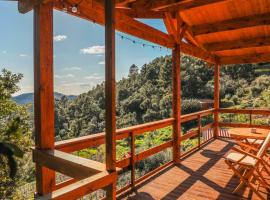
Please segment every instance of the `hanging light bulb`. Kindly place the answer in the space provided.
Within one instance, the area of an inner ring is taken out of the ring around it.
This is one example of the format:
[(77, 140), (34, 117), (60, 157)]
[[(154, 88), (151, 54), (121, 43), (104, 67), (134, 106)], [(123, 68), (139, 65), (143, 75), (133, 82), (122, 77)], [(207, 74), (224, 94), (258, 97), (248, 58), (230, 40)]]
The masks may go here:
[(78, 11), (77, 5), (73, 5), (75, 6), (72, 6), (71, 10), (73, 13), (77, 13)]

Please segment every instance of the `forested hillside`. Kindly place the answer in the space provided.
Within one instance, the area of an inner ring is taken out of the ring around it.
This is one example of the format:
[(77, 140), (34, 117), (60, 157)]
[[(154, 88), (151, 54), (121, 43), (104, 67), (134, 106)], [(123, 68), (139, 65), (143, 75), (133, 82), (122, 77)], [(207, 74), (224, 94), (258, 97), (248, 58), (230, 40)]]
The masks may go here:
[[(120, 128), (170, 117), (172, 110), (172, 61), (170, 56), (156, 58), (149, 63), (142, 66), (140, 70), (138, 66), (134, 65), (130, 67), (128, 76), (117, 82), (117, 127)], [(104, 130), (104, 84), (99, 84), (88, 92), (79, 96), (73, 101), (63, 96), (56, 104), (56, 130), (57, 140), (60, 140), (100, 132)], [(269, 76), (257, 74), (258, 65), (243, 65), (223, 67), (221, 74), (221, 105), (225, 107), (235, 106), (248, 107), (268, 106), (266, 97), (269, 92), (270, 80)], [(182, 114), (194, 112), (200, 110), (200, 105), (197, 99), (213, 99), (214, 90), (213, 85), (213, 77), (214, 73), (213, 68), (209, 66), (203, 61), (187, 56), (182, 56), (181, 72), (182, 86)], [(270, 68), (264, 65), (264, 69)]]

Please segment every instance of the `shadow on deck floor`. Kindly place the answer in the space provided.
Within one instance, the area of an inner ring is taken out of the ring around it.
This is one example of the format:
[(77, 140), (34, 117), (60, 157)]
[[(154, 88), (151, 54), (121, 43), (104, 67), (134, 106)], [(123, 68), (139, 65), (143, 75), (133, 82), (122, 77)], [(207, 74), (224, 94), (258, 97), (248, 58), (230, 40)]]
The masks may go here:
[[(230, 141), (218, 139), (211, 142), (206, 146), (182, 160), (180, 164), (174, 164), (155, 175), (136, 187), (133, 191), (121, 195), (118, 199), (135, 200), (174, 200), (178, 199), (185, 200), (193, 200), (216, 199), (227, 200), (250, 199), (255, 200), (260, 199), (247, 188), (245, 188), (236, 195), (232, 194), (232, 192), (239, 182), (237, 177), (233, 177), (232, 171), (227, 166), (224, 161), (223, 156), (230, 151), (231, 148), (234, 144)], [(266, 197), (267, 193), (262, 190), (262, 194)]]

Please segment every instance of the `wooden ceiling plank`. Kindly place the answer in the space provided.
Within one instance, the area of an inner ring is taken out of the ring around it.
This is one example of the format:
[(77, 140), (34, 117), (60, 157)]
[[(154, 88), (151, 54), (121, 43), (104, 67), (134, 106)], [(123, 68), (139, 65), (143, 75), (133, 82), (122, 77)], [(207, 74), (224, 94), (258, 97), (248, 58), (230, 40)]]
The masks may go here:
[(238, 56), (232, 56), (220, 57), (220, 64), (224, 65), (237, 64), (254, 63), (259, 63), (270, 62), (270, 51), (269, 53), (255, 54), (249, 54)]
[(196, 36), (204, 34), (209, 34), (219, 32), (229, 31), (246, 28), (250, 27), (259, 26), (270, 25), (270, 13), (263, 13), (265, 14), (260, 14), (238, 18), (231, 19), (214, 23), (208, 24), (196, 25), (191, 27), (192, 33), (193, 31), (194, 36)]
[(247, 39), (243, 40), (227, 41), (218, 42), (214, 43), (208, 43), (204, 44), (204, 47), (209, 51), (220, 51), (237, 49), (248, 48), (266, 46), (270, 46), (270, 38), (266, 37), (261, 37), (259, 38)]
[(166, 5), (168, 6), (163, 6), (163, 8), (158, 8), (156, 9), (162, 11), (177, 12), (182, 11), (194, 8), (208, 5), (216, 3), (224, 2), (228, 0), (186, 0), (184, 1), (180, 1), (179, 3), (171, 4)]
[(131, 7), (134, 8), (146, 10), (160, 10), (172, 12), (185, 10), (198, 7), (226, 1), (227, 0), (138, 0), (132, 3), (131, 2)]

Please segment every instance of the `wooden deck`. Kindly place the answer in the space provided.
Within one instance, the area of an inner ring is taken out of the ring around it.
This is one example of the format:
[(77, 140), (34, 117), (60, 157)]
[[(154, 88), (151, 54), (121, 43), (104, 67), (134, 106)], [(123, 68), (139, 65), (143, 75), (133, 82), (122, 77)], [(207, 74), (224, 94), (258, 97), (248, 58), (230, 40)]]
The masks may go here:
[[(234, 177), (232, 171), (229, 170), (222, 157), (229, 151), (234, 144), (232, 142), (218, 139), (211, 142), (200, 150), (194, 153), (182, 160), (181, 164), (175, 164), (170, 166), (161, 172), (152, 177), (145, 182), (137, 186), (134, 191), (122, 195), (117, 199), (142, 200), (152, 200), (156, 199), (169, 200), (180, 199), (191, 200), (214, 199), (230, 200), (239, 199), (259, 199), (256, 195), (251, 192), (248, 188), (244, 188), (238, 195), (233, 195), (232, 192), (238, 183), (238, 179)], [(260, 189), (263, 195), (267, 198), (268, 194), (262, 189)]]

